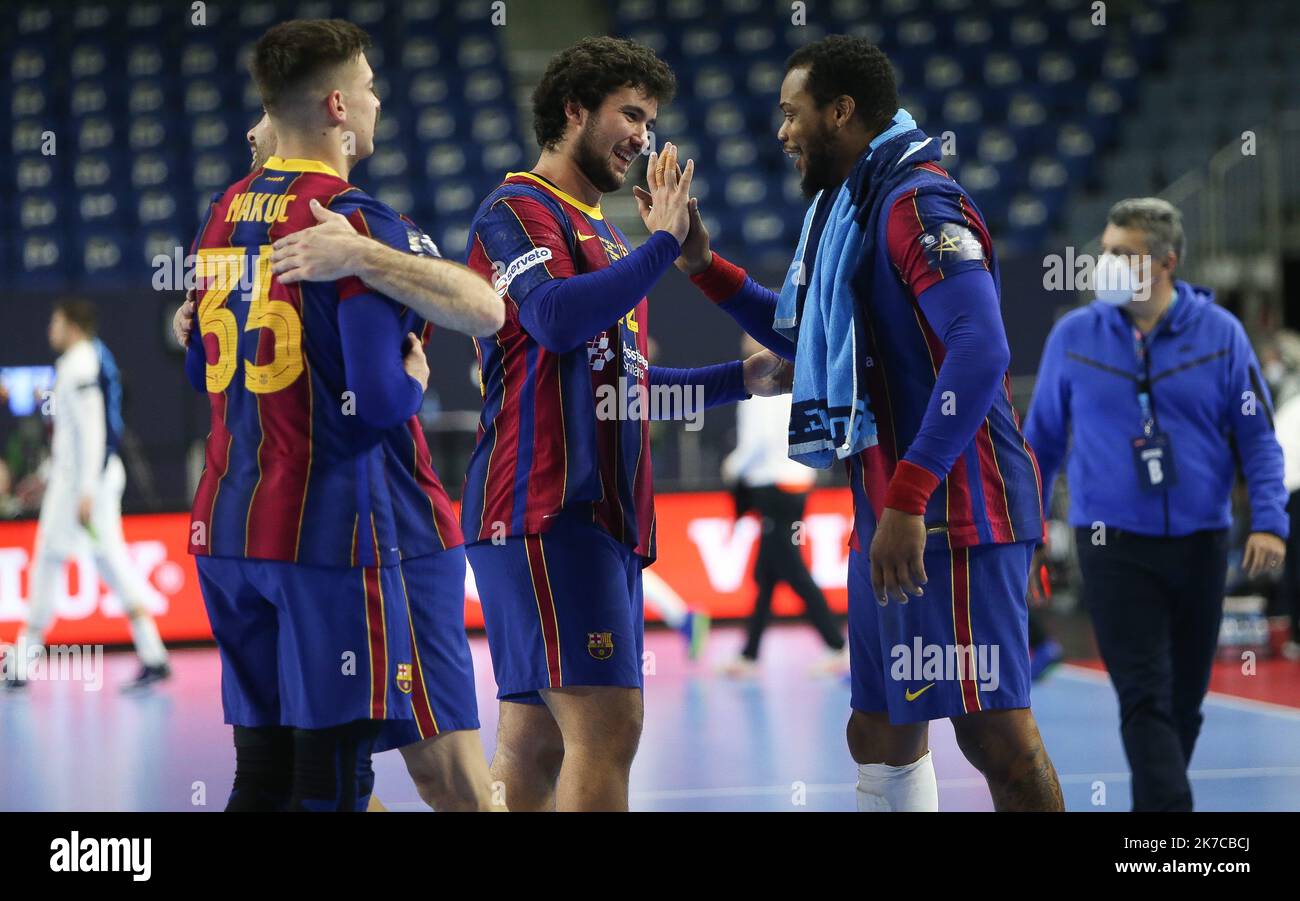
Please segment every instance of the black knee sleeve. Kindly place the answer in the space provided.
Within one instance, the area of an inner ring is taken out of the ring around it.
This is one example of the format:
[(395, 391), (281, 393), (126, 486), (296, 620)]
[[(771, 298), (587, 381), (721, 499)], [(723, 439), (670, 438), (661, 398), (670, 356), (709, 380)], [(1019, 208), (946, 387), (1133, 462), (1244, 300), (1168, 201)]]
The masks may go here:
[(293, 768), (293, 738), (291, 729), (284, 727), (250, 727), (234, 726), (234, 744), (236, 752), (236, 770), (233, 788), (226, 808), (226, 812), (285, 810), (291, 793)]
[(294, 729), (293, 734), (294, 759), (293, 764), (292, 795), (288, 808), (297, 811), (338, 812), (365, 810), (375, 783), (370, 754), (383, 722), (375, 720), (358, 720), (337, 727), (315, 730)]

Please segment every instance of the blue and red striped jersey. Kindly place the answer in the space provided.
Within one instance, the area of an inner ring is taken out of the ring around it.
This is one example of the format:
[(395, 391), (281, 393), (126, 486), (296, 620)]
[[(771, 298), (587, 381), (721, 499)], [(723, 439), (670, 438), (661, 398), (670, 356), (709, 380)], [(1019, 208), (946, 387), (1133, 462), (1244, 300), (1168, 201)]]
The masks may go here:
[(338, 318), (339, 303), (369, 290), (355, 278), (329, 283), (281, 284), (269, 269), (270, 245), (282, 236), (317, 224), (308, 204), (311, 199), (347, 216), (360, 231), (400, 236), (406, 247), (406, 228), (394, 212), (316, 161), (274, 158), (227, 189), (212, 206), (196, 242), (197, 331), (203, 341), (211, 419), (204, 467), (192, 508), (190, 548), (191, 554), (283, 560), (326, 566), (388, 565), (399, 561), (397, 512), (386, 468), (384, 433), (365, 425), (349, 405)]
[[(889, 214), (880, 217), (872, 284), (863, 288), (865, 321), (870, 344), (867, 374), (870, 402), (877, 421), (879, 443), (847, 461), (856, 514), (854, 547), (869, 541), (883, 508), (889, 479), (917, 435), (946, 350), (928, 322), (917, 299), (931, 285), (966, 269), (986, 268), (1001, 290), (996, 258), (985, 223), (970, 197), (940, 166), (929, 162), (917, 165), (910, 177), (885, 200)], [(1002, 387), (974, 437), (930, 497), (924, 520), (953, 547), (1039, 539), (1043, 530), (1040, 479), (1036, 460), (1021, 431), (1018, 414), (1012, 406), (1009, 374), (1004, 374)]]
[[(463, 537), (454, 507), (434, 467), (423, 429), (417, 416), (413, 416), (405, 424), (385, 434), (385, 451), (397, 519), (398, 545), (402, 560), (442, 551), (463, 544)], [(436, 245), (408, 216), (400, 215), (404, 230), (394, 227), (390, 221), (369, 224), (375, 231), (372, 236), (396, 248), (421, 256), (442, 257)], [(403, 315), (403, 331), (416, 333), (426, 345), (435, 326), (408, 310)]]
[(644, 297), (631, 311), (572, 352), (552, 353), (540, 345), (521, 325), (518, 312), (532, 290), (547, 281), (602, 269), (630, 253), (627, 238), (605, 218), (599, 208), (585, 205), (534, 173), (512, 173), (481, 203), (471, 226), (467, 265), (491, 280), (506, 303), (505, 324), (494, 336), (475, 340), (484, 402), (476, 447), (468, 466), (461, 521), (468, 541), (542, 532), (563, 508), (589, 510), (593, 521), (644, 557), (654, 558), (654, 517), (648, 417), (596, 417), (597, 398), (610, 391), (649, 387), (647, 302)]
[[(425, 434), (418, 417), (413, 415), (405, 424), (385, 434), (385, 452), (397, 519), (398, 543), (402, 560), (443, 551), (464, 544), (461, 528), (451, 501), (433, 465)], [(434, 326), (408, 311), (403, 318), (404, 330), (418, 334), (426, 344)], [(429, 241), (411, 222), (410, 226), (424, 241)], [(429, 255), (438, 256), (436, 249)]]

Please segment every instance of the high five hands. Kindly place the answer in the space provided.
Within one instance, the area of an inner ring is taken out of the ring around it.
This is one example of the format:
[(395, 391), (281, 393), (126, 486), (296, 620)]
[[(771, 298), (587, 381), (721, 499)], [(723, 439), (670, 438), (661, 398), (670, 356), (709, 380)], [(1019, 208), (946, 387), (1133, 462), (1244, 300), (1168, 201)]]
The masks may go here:
[[(708, 233), (698, 211), (698, 200), (688, 195), (694, 171), (694, 160), (688, 160), (684, 173), (678, 165), (678, 148), (673, 143), (665, 143), (662, 153), (652, 153), (647, 167), (647, 189), (635, 185), (633, 189), (641, 217), (649, 231), (664, 229), (672, 232), (681, 245), (681, 254), (675, 262), (677, 268), (689, 275), (706, 270), (712, 261)], [(665, 223), (670, 215), (674, 226), (683, 221), (685, 225), (680, 233)], [(663, 204), (671, 199), (672, 209), (664, 209)]]

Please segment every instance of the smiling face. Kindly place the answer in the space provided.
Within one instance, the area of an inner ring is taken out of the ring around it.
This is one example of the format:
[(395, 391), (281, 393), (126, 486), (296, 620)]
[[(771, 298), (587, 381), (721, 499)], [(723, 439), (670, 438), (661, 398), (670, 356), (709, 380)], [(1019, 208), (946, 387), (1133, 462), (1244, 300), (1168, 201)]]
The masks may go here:
[(801, 177), (801, 192), (809, 199), (820, 190), (833, 186), (837, 180), (834, 175), (835, 165), (834, 131), (833, 126), (835, 111), (834, 105), (829, 103), (819, 110), (808, 88), (808, 67), (796, 67), (787, 72), (782, 84), (779, 105), (784, 119), (777, 135), (785, 154), (793, 159), (795, 167)]
[(609, 93), (596, 110), (586, 110), (575, 104), (569, 108), (571, 120), (580, 122), (570, 144), (570, 154), (575, 164), (596, 189), (603, 193), (615, 191), (623, 186), (631, 165), (649, 143), (649, 131), (654, 127), (659, 102), (638, 88), (626, 86)]

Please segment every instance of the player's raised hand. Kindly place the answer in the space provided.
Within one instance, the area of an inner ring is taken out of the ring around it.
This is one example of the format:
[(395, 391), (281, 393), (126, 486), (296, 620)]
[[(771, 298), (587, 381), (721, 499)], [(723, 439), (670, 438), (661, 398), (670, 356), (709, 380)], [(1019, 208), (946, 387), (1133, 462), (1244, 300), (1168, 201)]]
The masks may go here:
[[(712, 263), (709, 234), (700, 214), (697, 198), (691, 197), (688, 204), (690, 224), (686, 238), (681, 243), (681, 253), (675, 263), (677, 268), (688, 275), (694, 275), (707, 269)], [(653, 187), (663, 181), (669, 164), (680, 178), (681, 173), (676, 160), (676, 147), (668, 144), (665, 148), (665, 156), (657, 158), (647, 169), (647, 182)], [(652, 194), (640, 186), (634, 186), (633, 190), (644, 222), (653, 204)]]
[(697, 198), (692, 197), (689, 202), (690, 226), (686, 239), (682, 243), (681, 253), (674, 264), (678, 269), (688, 275), (695, 275), (709, 268), (713, 257), (710, 247), (710, 237), (699, 211)]
[(679, 175), (676, 146), (669, 143), (664, 146), (663, 153), (651, 153), (647, 173), (648, 191), (634, 190), (643, 222), (650, 232), (662, 230), (668, 231), (681, 243), (685, 241), (690, 229), (689, 192), (694, 170), (693, 160), (688, 160), (685, 170)]
[(174, 315), (172, 325), (173, 336), (179, 345), (183, 348), (187, 346), (189, 337), (193, 327), (196, 306), (195, 299), (195, 293), (193, 289), (187, 291), (185, 301), (178, 309)]
[(430, 372), (423, 345), (414, 333), (408, 332), (403, 350), (403, 366), (406, 373), (420, 383), (422, 391), (427, 389)]
[(774, 396), (791, 392), (793, 377), (793, 365), (770, 350), (763, 350), (750, 356), (743, 362), (745, 388), (752, 396)]
[(332, 281), (356, 274), (361, 254), (367, 239), (358, 234), (346, 217), (327, 209), (314, 198), (310, 201), (310, 208), (319, 225), (287, 235), (274, 243), (271, 258), (272, 273), (277, 276), (279, 281), (286, 284), (303, 281)]

